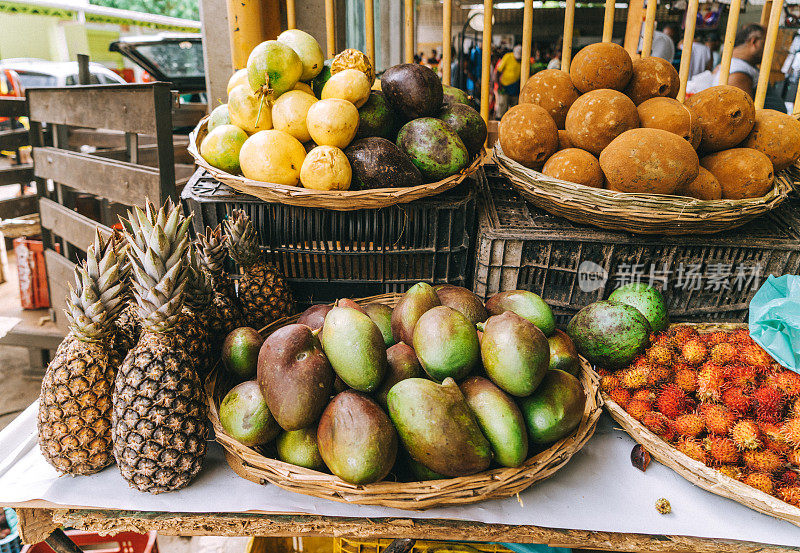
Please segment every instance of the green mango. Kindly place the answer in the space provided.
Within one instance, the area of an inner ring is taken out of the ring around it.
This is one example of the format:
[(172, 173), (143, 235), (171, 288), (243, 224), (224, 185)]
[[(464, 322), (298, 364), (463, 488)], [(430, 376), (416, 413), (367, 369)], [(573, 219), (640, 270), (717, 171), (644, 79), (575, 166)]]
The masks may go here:
[(408, 156), (421, 173), (425, 182), (435, 182), (456, 174), (463, 170), (469, 165), (470, 157), (466, 147), (457, 133), (442, 121), (433, 117), (423, 117), (409, 121), (398, 132), (396, 143), (399, 149)]
[(408, 378), (392, 386), (387, 398), (389, 414), (404, 446), (412, 458), (426, 467), (442, 475), (451, 477), (464, 476), (483, 471), (490, 465), (492, 458), (491, 445), (481, 432), (477, 422), (455, 381), (447, 378), (442, 385), (423, 378)]
[(387, 398), (389, 391), (396, 383), (408, 378), (413, 378), (425, 376), (413, 349), (409, 346), (401, 342), (392, 346), (387, 349), (387, 354), (388, 370), (383, 382), (377, 392), (375, 392), (375, 398), (381, 406), (387, 407)]
[(482, 302), (478, 296), (466, 288), (447, 284), (444, 284), (433, 287), (442, 305), (452, 308), (460, 312), (465, 316), (474, 324), (484, 322), (489, 316)]
[(392, 308), (387, 305), (378, 303), (371, 303), (363, 307), (363, 310), (378, 327), (384, 339), (385, 344), (387, 348), (395, 344), (395, 341), (391, 329), (391, 324)]
[(489, 380), (481, 377), (472, 377), (461, 383), (460, 388), (483, 433), (491, 444), (495, 460), (501, 465), (507, 467), (518, 467), (526, 460), (528, 451), (528, 438), (526, 426), (521, 412), (513, 400)]
[(371, 319), (364, 313), (352, 308), (336, 306), (326, 314), (321, 336), (324, 352), (337, 375), (351, 388), (364, 392), (371, 392), (377, 389), (383, 379), (387, 369), (386, 349), (384, 339), (379, 329)]
[(421, 482), (435, 480), (445, 479), (447, 477), (432, 470), (420, 463), (409, 457), (407, 459), (407, 464), (416, 480)]
[(591, 363), (607, 369), (620, 369), (626, 367), (639, 355), (645, 351), (649, 343), (650, 325), (642, 313), (634, 307), (620, 302), (605, 300), (593, 303), (579, 311), (568, 324), (566, 332), (574, 343), (579, 353)]
[(395, 306), (392, 313), (391, 322), (392, 333), (396, 342), (403, 342), (412, 346), (414, 327), (421, 316), (431, 308), (441, 305), (440, 301), (434, 289), (427, 283), (419, 282), (406, 291)]
[(319, 99), (321, 98), (321, 92), (325, 85), (332, 75), (331, 70), (331, 66), (333, 58), (323, 61), (323, 67), (319, 74), (311, 80), (310, 84), (315, 96)]
[(643, 283), (631, 283), (618, 288), (607, 298), (612, 301), (617, 301), (634, 307), (642, 313), (650, 325), (651, 331), (656, 333), (664, 331), (669, 326), (668, 310), (663, 297), (660, 291), (654, 287)]
[(309, 428), (286, 432), (281, 433), (278, 437), (276, 443), (279, 459), (284, 462), (310, 469), (320, 471), (326, 468), (318, 448), (316, 427)]
[(323, 413), (317, 429), (317, 442), (322, 459), (334, 475), (351, 484), (368, 484), (382, 480), (390, 471), (394, 465), (398, 448), (397, 432), (386, 414), (377, 403), (365, 395), (348, 389), (333, 398)]
[(226, 370), (236, 378), (240, 380), (250, 380), (256, 376), (259, 352), (264, 339), (255, 328), (247, 327), (241, 327), (233, 330), (226, 336), (221, 349), (221, 358)]
[(358, 109), (359, 115), (359, 125), (355, 139), (371, 137), (380, 137), (386, 139), (391, 140), (397, 129), (397, 122), (395, 114), (393, 110), (387, 101), (383, 92), (381, 91), (372, 90), (366, 102)]
[(506, 311), (501, 314), (490, 317), (485, 323), (481, 343), (481, 356), (485, 370), (490, 379), (502, 389), (513, 396), (524, 397), (533, 393), (542, 380), (549, 367), (550, 351), (547, 338), (535, 325), (511, 311)]
[(557, 370), (550, 370), (534, 394), (520, 400), (520, 407), (528, 429), (530, 443), (539, 445), (553, 443), (567, 436), (579, 425), (582, 419), (586, 401), (586, 395), (580, 382), (577, 378), (563, 371)]
[(444, 306), (438, 306), (429, 310), (422, 315), (415, 326), (413, 336), (413, 347), (422, 367), (431, 378), (441, 381), (448, 377), (460, 380), (468, 376), (479, 362), (481, 350), (475, 326), (462, 314), (454, 309)]
[(552, 370), (556, 369), (565, 371), (577, 377), (580, 371), (580, 362), (576, 347), (567, 334), (560, 330), (556, 329), (548, 339), (550, 351), (550, 357), (549, 368)]
[(523, 290), (499, 292), (487, 300), (485, 306), (490, 315), (498, 315), (506, 311), (511, 311), (533, 323), (547, 336), (551, 335), (555, 329), (555, 319), (551, 309), (540, 296), (532, 292)]
[(256, 381), (246, 381), (236, 386), (227, 393), (220, 405), (220, 422), (227, 433), (245, 446), (262, 445), (272, 440), (280, 432), (280, 428), (271, 413)]

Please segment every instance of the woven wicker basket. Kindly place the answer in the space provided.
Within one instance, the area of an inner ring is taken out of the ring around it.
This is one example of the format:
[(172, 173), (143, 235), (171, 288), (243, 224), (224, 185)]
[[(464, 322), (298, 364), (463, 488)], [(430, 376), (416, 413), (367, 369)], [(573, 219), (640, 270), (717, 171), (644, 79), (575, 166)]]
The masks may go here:
[(455, 187), (476, 171), (482, 165), (483, 155), (478, 155), (468, 168), (459, 173), (439, 181), (411, 187), (345, 191), (319, 191), (306, 188), (252, 180), (225, 172), (208, 164), (199, 153), (200, 143), (207, 134), (208, 116), (201, 120), (190, 135), (188, 149), (197, 165), (209, 172), (214, 178), (236, 190), (256, 197), (266, 202), (279, 203), (303, 207), (322, 208), (340, 211), (350, 211), (362, 209), (377, 209), (397, 204), (405, 203), (441, 193)]
[(773, 189), (762, 198), (735, 200), (700, 200), (677, 196), (626, 193), (589, 187), (553, 178), (528, 168), (505, 156), (498, 142), (493, 153), (493, 158), (500, 171), (521, 194), (539, 208), (577, 223), (591, 225), (610, 230), (620, 230), (640, 234), (684, 235), (689, 234), (709, 234), (736, 228), (780, 205), (794, 188), (793, 175), (787, 169), (776, 176)]
[[(606, 409), (617, 423), (635, 440), (646, 448), (653, 458), (672, 469), (685, 479), (707, 491), (732, 500), (765, 514), (800, 526), (800, 509), (782, 501), (775, 497), (745, 484), (683, 454), (652, 432), (626, 412), (622, 407), (609, 398), (606, 393), (602, 393)], [(731, 330), (747, 328), (746, 324), (727, 323), (713, 324), (699, 324), (681, 323), (691, 325), (700, 332), (711, 332), (719, 330)]]
[[(256, 450), (241, 444), (224, 432), (218, 417), (218, 405), (227, 389), (225, 385), (219, 385), (213, 375), (207, 381), (206, 388), (211, 420), (215, 430), (217, 441), (226, 449), (226, 459), (233, 470), (242, 477), (260, 484), (272, 483), (284, 489), (308, 495), (346, 503), (383, 506), (408, 510), (423, 510), (438, 506), (467, 504), (489, 499), (509, 497), (552, 475), (569, 461), (573, 454), (580, 450), (593, 434), (602, 409), (597, 376), (586, 361), (582, 359), (582, 370), (579, 377), (588, 398), (580, 425), (572, 434), (530, 458), (521, 467), (494, 469), (470, 476), (422, 482), (399, 482), (387, 480), (369, 485), (353, 485), (329, 474), (307, 469), (266, 457)], [(386, 294), (358, 300), (359, 305), (376, 302), (394, 306), (401, 294)], [(298, 315), (278, 320), (260, 331), (264, 337), (279, 328), (295, 322)]]

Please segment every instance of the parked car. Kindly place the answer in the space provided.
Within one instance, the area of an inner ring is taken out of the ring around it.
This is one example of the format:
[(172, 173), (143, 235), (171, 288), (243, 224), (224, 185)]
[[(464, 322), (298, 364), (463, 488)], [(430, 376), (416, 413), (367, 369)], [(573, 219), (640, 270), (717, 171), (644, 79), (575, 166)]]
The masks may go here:
[[(19, 78), (15, 71), (10, 69), (0, 69), (0, 97), (22, 97), (23, 93), (22, 86)], [(20, 125), (16, 118), (0, 117), (0, 130), (12, 128), (18, 128)]]
[[(0, 71), (8, 69), (13, 70), (17, 75), (23, 89), (35, 87), (57, 87), (78, 85), (78, 62), (57, 62), (39, 59), (17, 58), (11, 58), (0, 61)], [(100, 64), (96, 63), (90, 63), (90, 84), (124, 84), (125, 80), (117, 74)]]

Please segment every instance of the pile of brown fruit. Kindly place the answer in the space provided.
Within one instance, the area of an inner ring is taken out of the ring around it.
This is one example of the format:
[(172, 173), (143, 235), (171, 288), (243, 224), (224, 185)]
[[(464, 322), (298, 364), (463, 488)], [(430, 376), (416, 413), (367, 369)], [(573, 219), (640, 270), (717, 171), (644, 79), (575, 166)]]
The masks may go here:
[(601, 387), (605, 394), (651, 431), (691, 458), (793, 505), (800, 506), (800, 375), (781, 367), (743, 330), (700, 333), (690, 326), (680, 325), (653, 337), (651, 347), (624, 370), (602, 373)]
[(759, 198), (772, 190), (775, 174), (793, 164), (800, 156), (800, 122), (788, 115), (772, 110), (756, 109), (750, 96), (741, 89), (728, 85), (711, 87), (690, 97), (683, 104), (675, 99), (679, 90), (679, 76), (673, 66), (663, 59), (652, 57), (633, 60), (622, 47), (611, 43), (597, 43), (583, 48), (574, 58), (568, 71), (544, 70), (532, 76), (521, 91), (519, 103), (503, 116), (499, 128), (499, 141), (505, 155), (523, 165), (558, 179), (587, 186), (625, 192), (685, 196), (705, 200)]

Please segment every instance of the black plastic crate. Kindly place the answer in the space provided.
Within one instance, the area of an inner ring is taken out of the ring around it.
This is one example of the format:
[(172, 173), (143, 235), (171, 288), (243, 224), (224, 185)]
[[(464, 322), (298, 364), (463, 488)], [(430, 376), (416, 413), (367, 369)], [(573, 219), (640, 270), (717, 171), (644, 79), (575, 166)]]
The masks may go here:
[(239, 193), (198, 169), (183, 190), (181, 198), (185, 208), (194, 214), (193, 225), (195, 232), (202, 232), (206, 225), (213, 226), (222, 221), (235, 209), (243, 209), (254, 222), (262, 248), (271, 262), (281, 269), (291, 284), (299, 305), (333, 301), (340, 297), (359, 297), (392, 292), (402, 292), (415, 282), (448, 283), (471, 287), (471, 268), (476, 222), (476, 182), (469, 178), (454, 189), (429, 198), (379, 209), (370, 209), (344, 212), (263, 202), (255, 197)]
[(564, 325), (581, 308), (608, 295), (619, 286), (635, 280), (654, 284), (663, 290), (673, 321), (746, 321), (750, 299), (768, 275), (797, 274), (800, 269), (800, 204), (794, 200), (738, 229), (713, 235), (675, 236), (643, 236), (575, 224), (540, 210), (524, 200), (492, 166), (487, 166), (480, 201), (473, 291), (484, 299), (500, 291), (524, 288), (540, 295), (553, 307), (559, 325)]

